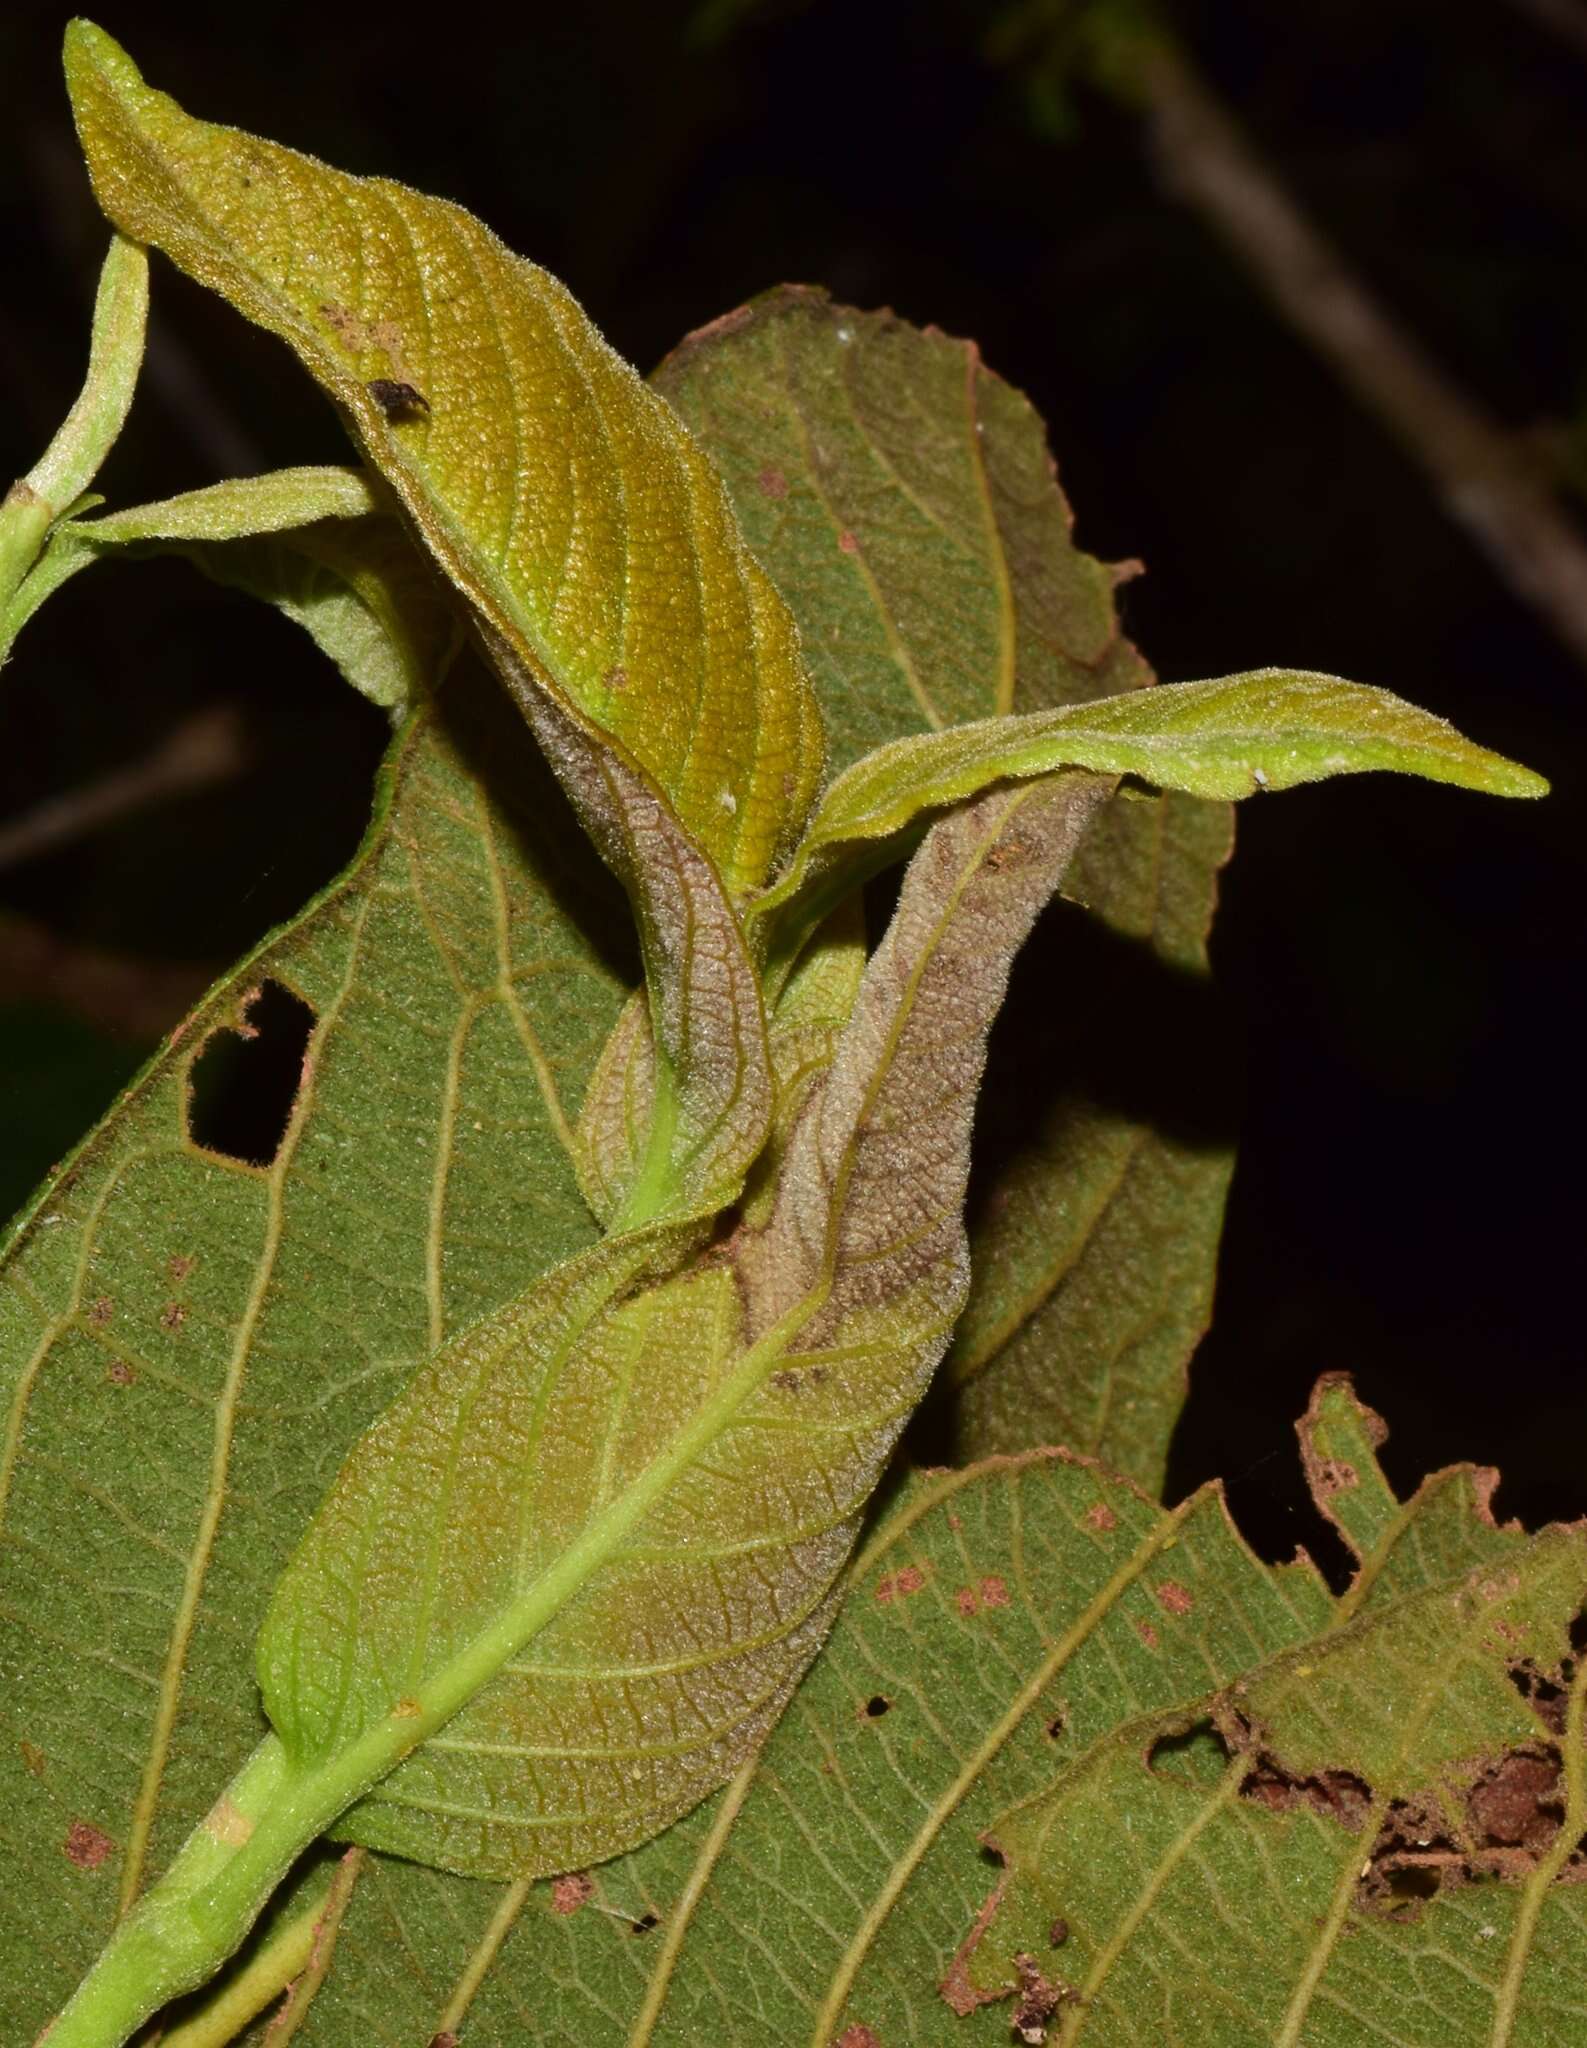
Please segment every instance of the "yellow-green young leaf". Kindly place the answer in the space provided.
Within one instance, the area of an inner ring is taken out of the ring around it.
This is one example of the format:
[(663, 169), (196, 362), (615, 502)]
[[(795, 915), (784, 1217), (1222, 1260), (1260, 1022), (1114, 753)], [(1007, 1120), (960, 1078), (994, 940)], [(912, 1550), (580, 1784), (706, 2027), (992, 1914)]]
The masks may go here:
[(461, 620), (442, 583), (389, 511), (383, 511), (367, 477), (349, 468), (321, 467), (288, 470), (228, 482), (94, 519), (74, 518), (55, 527), (41, 561), (18, 592), (12, 622), (18, 629), (46, 597), (88, 564), (118, 554), (183, 554), (212, 579), (270, 601), (306, 630), (355, 688), (398, 718), (444, 674), (461, 635)]
[(951, 1331), (967, 1279), (961, 1212), (974, 1093), (1010, 960), (1105, 793), (1093, 778), (1069, 777), (987, 797), (938, 823), (906, 877), (893, 925), (866, 971), (827, 1076), (795, 1131), (771, 1217), (666, 1278), (686, 1244), (677, 1227), (619, 1235), (548, 1276), (512, 1307), (441, 1353), (356, 1449), (282, 1581), (260, 1644), (264, 1697), (306, 1801), (355, 1755), (396, 1765), (336, 1827), (360, 1842), (468, 1873), (531, 1875), (567, 1869), (643, 1841), (727, 1775), (762, 1736), (828, 1627), (835, 1579), (873, 1486)]
[(1543, 778), (1464, 739), (1450, 724), (1383, 691), (1324, 675), (1274, 669), (1221, 679), (1163, 686), (1060, 709), (978, 722), (880, 748), (840, 776), (826, 792), (791, 865), (750, 909), (756, 920), (776, 919), (768, 948), (774, 961), (796, 955), (803, 928), (832, 898), (879, 865), (885, 849), (930, 809), (961, 800), (994, 781), (1073, 768), (1140, 778), (1156, 787), (1208, 798), (1234, 799), (1342, 774), (1388, 769), (1498, 795), (1535, 798), (1548, 792)]
[(105, 33), (80, 21), (67, 32), (67, 78), (96, 191), (109, 216), (287, 341), (340, 407), (446, 573), (492, 629), (493, 644), (520, 691), (549, 692), (589, 731), (611, 735), (660, 791), (736, 893), (757, 885), (800, 825), (821, 772), (821, 730), (786, 607), (743, 546), (716, 474), (672, 413), (604, 344), (568, 292), (459, 208), (384, 180), (355, 178), (246, 134), (197, 121), (144, 83), (131, 61)]
[(728, 898), (757, 886), (799, 829), (822, 771), (821, 726), (786, 607), (743, 545), (717, 476), (669, 407), (608, 349), (561, 284), (510, 252), (466, 212), (387, 181), (358, 179), (261, 140), (194, 120), (149, 87), (112, 39), (81, 21), (67, 31), (67, 78), (97, 194), (110, 216), (287, 341), (340, 407), (431, 553), (471, 608), (486, 648), (514, 692), (603, 854), (627, 886), (638, 915), (659, 1065), (654, 1123), (625, 1222), (705, 1210), (731, 1200), (764, 1140), (771, 1096), (757, 986)]
[[(744, 1214), (753, 1225), (765, 1221), (788, 1137), (812, 1087), (830, 1065), (838, 1035), (851, 1014), (866, 959), (863, 905), (857, 895), (840, 905), (802, 955), (768, 1022), (768, 1046), (773, 1094), (772, 1126), (766, 1145), (753, 1166)], [(655, 1076), (654, 1046), (646, 1004), (636, 992), (611, 1035), (586, 1094), (577, 1129), (582, 1185), (595, 1213), (605, 1222), (621, 1210), (641, 1169), (654, 1106)]]
[[(596, 1237), (572, 1173), (568, 1125), (623, 998), (626, 912), (494, 677), (468, 659), (393, 742), (367, 838), (344, 877), (216, 987), (0, 1245), (0, 1862), (15, 1880), (0, 1886), (0, 2040), (29, 2042), (63, 2003), (126, 1903), (161, 1873), (263, 1726), (249, 1652), (278, 1576), (351, 1445), (433, 1350)], [(274, 1156), (254, 1161), (207, 1148), (202, 1108), (215, 1064), (252, 1053), (244, 1032), (290, 1030), (295, 1002), (307, 1041), (297, 1094)]]
[[(1168, 1513), (1091, 1463), (1047, 1451), (909, 1483), (850, 1569), (833, 1633), (766, 1744), (717, 1798), (633, 1854), (541, 1885), (474, 1886), (375, 1854), (357, 1877), (322, 1985), (302, 2017), (295, 2048), (365, 2048), (377, 2015), (382, 2039), (578, 2042), (581, 2048), (685, 2048), (716, 2039), (753, 2048), (825, 2048), (872, 2039), (890, 2048), (1006, 2048), (1017, 2017), (1034, 2031), (1042, 1995), (1076, 1986), (1097, 1954), (1091, 1911), (1117, 1897), (1130, 1922), (1090, 2005), (1061, 1998), (1046, 2016), (1048, 2041), (1273, 2043), (1296, 1985), (1295, 1952), (1329, 1953), (1296, 2043), (1557, 2048), (1573, 2039), (1587, 1982), (1587, 1887), (1550, 1868), (1587, 1822), (1576, 1790), (1546, 1790), (1519, 1761), (1489, 1781), (1507, 1792), (1462, 1802), (1447, 1845), (1351, 1834), (1348, 1785), (1290, 1787), (1273, 1771), (1227, 1809), (1259, 1833), (1260, 1857), (1227, 1856), (1215, 1825), (1177, 1842), (1154, 1887), (1136, 1842), (1163, 1840), (1152, 1812), (1197, 1822), (1228, 1764), (1222, 1739), (1204, 1730), (1212, 1705), (1351, 1644), (1382, 1699), (1426, 1697), (1425, 1677), (1396, 1643), (1396, 1622), (1502, 1580), (1541, 1608), (1560, 1551), (1573, 1551), (1580, 1595), (1583, 1537), (1557, 1530), (1529, 1539), (1486, 1518), (1484, 1476), (1461, 1468), (1435, 1476), (1406, 1504), (1393, 1499), (1372, 1454), (1379, 1430), (1337, 1381), (1321, 1389), (1302, 1436), (1323, 1504), (1360, 1499), (1361, 1568), (1355, 1587), (1336, 1600), (1308, 1562), (1265, 1567), (1241, 1544), (1213, 1487)], [(1563, 1700), (1547, 1684), (1570, 1654), (1561, 1624), (1532, 1668), (1516, 1648), (1515, 1714), (1493, 1760), (1559, 1750)], [(1048, 1840), (1076, 1885), (1060, 1897), (1037, 1871), (1001, 1867), (983, 1844), (1064, 1795), (1085, 1836)], [(1351, 1892), (1338, 1930), (1285, 1894), (1308, 1840), (1353, 1856)], [(1512, 1647), (1495, 1631), (1472, 1669), (1502, 1672)], [(1485, 1880), (1465, 1883), (1461, 1848), (1494, 1858)], [(1082, 1804), (1081, 1783), (1099, 1784), (1106, 1757), (1114, 1802)], [(1537, 1831), (1532, 1847), (1494, 1839), (1519, 1825)], [(1539, 1847), (1569, 1797), (1573, 1816)]]
[(89, 368), (82, 393), (40, 462), (10, 489), (0, 507), (0, 662), (22, 622), (11, 614), (12, 599), (38, 555), (53, 522), (67, 514), (86, 491), (125, 423), (142, 360), (148, 296), (146, 252), (117, 234), (102, 266), (92, 328)]
[[(973, 1272), (967, 1308), (924, 1420), (929, 1445), (963, 1459), (1046, 1441), (1092, 1451), (1157, 1490), (1183, 1392), (1186, 1360), (1209, 1315), (1217, 1236), (1233, 1147), (1213, 1077), (1221, 1036), (1212, 1013), (1204, 947), (1233, 820), (1228, 804), (1170, 795), (1113, 803), (1090, 830), (1055, 906), (1027, 946), (994, 1040), (980, 1110), (970, 1218)], [(785, 286), (686, 339), (654, 376), (719, 466), (746, 536), (794, 611), (839, 768), (879, 743), (971, 719), (1082, 702), (1151, 684), (1151, 673), (1119, 628), (1115, 570), (1078, 550), (1041, 419), (963, 340)], [(1052, 987), (1084, 991), (1083, 1000), (1051, 1001)]]

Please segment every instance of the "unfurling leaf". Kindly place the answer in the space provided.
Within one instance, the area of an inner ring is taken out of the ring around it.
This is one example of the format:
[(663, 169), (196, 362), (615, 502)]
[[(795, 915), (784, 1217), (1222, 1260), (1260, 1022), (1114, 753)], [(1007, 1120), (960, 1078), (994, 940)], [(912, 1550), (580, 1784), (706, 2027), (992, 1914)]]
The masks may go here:
[(835, 1578), (887, 1455), (948, 1339), (966, 1284), (961, 1211), (974, 1092), (1011, 956), (1063, 869), (1106, 786), (1077, 776), (990, 795), (938, 823), (909, 870), (890, 932), (865, 971), (852, 1014), (791, 1141), (770, 1218), (673, 1274), (683, 1241), (676, 1227), (609, 1238), (442, 1353), (354, 1452), (281, 1585), (260, 1645), (261, 1683), (294, 1776), (309, 1780), (358, 1748), (387, 1744), (393, 1768), (336, 1827), (354, 1840), (475, 1874), (529, 1875), (575, 1867), (644, 1840), (726, 1776), (763, 1735), (826, 1630)]
[[(1170, 794), (1114, 801), (1096, 820), (1062, 888), (1071, 903), (1048, 914), (1025, 952), (983, 1089), (971, 1214), (972, 1286), (964, 1316), (926, 1417), (927, 1440), (964, 1458), (1054, 1441), (1093, 1452), (1157, 1490), (1183, 1394), (1189, 1352), (1206, 1325), (1233, 1134), (1214, 1112), (1186, 1131), (1175, 1105), (1216, 1102), (1217, 1028), (1210, 1018), (1205, 945), (1233, 821), (1228, 804)], [(654, 375), (721, 470), (746, 536), (794, 611), (839, 769), (873, 745), (972, 719), (1090, 701), (1151, 684), (1152, 675), (1119, 626), (1118, 571), (1078, 549), (1041, 418), (963, 339), (841, 304), (807, 287), (780, 287), (686, 339)], [(1076, 996), (1055, 1005), (1044, 993), (1055, 984)]]

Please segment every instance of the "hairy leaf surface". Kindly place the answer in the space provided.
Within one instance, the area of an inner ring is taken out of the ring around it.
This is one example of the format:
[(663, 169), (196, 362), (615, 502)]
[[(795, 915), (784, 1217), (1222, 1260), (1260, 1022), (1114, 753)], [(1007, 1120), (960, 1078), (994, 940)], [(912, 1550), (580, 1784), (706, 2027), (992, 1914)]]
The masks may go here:
[(605, 345), (568, 292), (460, 209), (385, 180), (354, 178), (263, 140), (192, 119), (147, 85), (109, 36), (80, 21), (68, 32), (67, 69), (83, 143), (101, 203), (126, 232), (155, 246), (288, 344), (337, 402), (439, 562), (512, 653), (523, 687), (550, 691), (590, 729), (612, 735), (653, 780), (735, 889), (754, 885), (802, 818), (821, 768), (821, 734), (786, 607), (743, 547), (717, 478), (674, 415)]
[(787, 609), (743, 544), (718, 478), (670, 408), (606, 347), (568, 292), (458, 208), (383, 180), (357, 179), (255, 138), (193, 120), (144, 81), (104, 32), (79, 22), (68, 33), (67, 68), (85, 154), (106, 212), (287, 342), (337, 403), (439, 566), (469, 604), (484, 641), (599, 846), (635, 901), (660, 1064), (650, 1153), (631, 1220), (709, 1211), (732, 1199), (765, 1137), (771, 1094), (758, 992), (728, 899), (758, 885), (800, 826), (822, 773), (821, 725)]
[[(1064, 890), (1087, 909), (1054, 908), (1034, 934), (993, 1049), (981, 1114), (981, 1162), (973, 1185), (971, 1298), (934, 1407), (934, 1432), (964, 1457), (1023, 1447), (1035, 1438), (1096, 1451), (1156, 1488), (1183, 1392), (1185, 1362), (1209, 1315), (1214, 1257), (1231, 1157), (1227, 1125), (1184, 1118), (1184, 1103), (1210, 1098), (1205, 941), (1232, 824), (1226, 805), (1166, 797), (1111, 806), (1091, 832)], [(688, 338), (654, 376), (721, 469), (746, 536), (795, 611), (839, 769), (874, 745), (961, 721), (1088, 700), (1150, 683), (1150, 671), (1118, 627), (1114, 571), (1077, 550), (1041, 422), (1026, 399), (987, 370), (973, 344), (786, 286)], [(1150, 1060), (1124, 1057), (1147, 1014), (1173, 1018), (1175, 1029), (1151, 1037)], [(1055, 1005), (1052, 987), (1085, 993)]]
[(129, 410), (143, 354), (148, 298), (147, 252), (119, 234), (114, 237), (101, 271), (93, 320), (88, 371), (82, 392), (40, 461), (0, 499), (0, 664), (32, 607), (21, 601), (21, 591), (54, 524), (79, 505), (123, 426)]
[[(1581, 2001), (1587, 1891), (1564, 1858), (1587, 1824), (1580, 1788), (1557, 1791), (1571, 1816), (1543, 1849), (1492, 1843), (1493, 1827), (1546, 1826), (1512, 1766), (1509, 1800), (1481, 1802), (1487, 1874), (1460, 1883), (1460, 1858), (1417, 1864), (1414, 1840), (1363, 1838), (1342, 1785), (1291, 1788), (1270, 1768), (1206, 1819), (1230, 1763), (1206, 1726), (1219, 1700), (1244, 1709), (1252, 1695), (1293, 1727), (1296, 1671), (1307, 1662), (1354, 1669), (1350, 1700), (1407, 1707), (1429, 1695), (1427, 1673), (1396, 1647), (1398, 1630), (1449, 1675), (1486, 1759), (1560, 1749), (1562, 1702), (1545, 1681), (1569, 1676), (1568, 1625), (1586, 1576), (1580, 1532), (1552, 1530), (1530, 1539), (1488, 1518), (1492, 1475), (1456, 1467), (1397, 1503), (1374, 1460), (1377, 1424), (1337, 1382), (1321, 1389), (1302, 1435), (1318, 1499), (1359, 1542), (1357, 1583), (1336, 1600), (1307, 1562), (1267, 1568), (1244, 1549), (1212, 1487), (1167, 1514), (1091, 1463), (1044, 1452), (912, 1481), (851, 1568), (833, 1635), (764, 1748), (720, 1796), (632, 1855), (540, 1885), (470, 1886), (376, 1855), (357, 1876), (322, 1985), (301, 2019), (301, 2048), (409, 2048), (434, 2036), (638, 2048), (721, 2038), (753, 2048), (854, 2047), (1007, 2043), (1017, 2015), (1036, 2027), (1043, 1999), (1097, 1976), (1085, 2006), (1063, 1996), (1045, 2014), (1049, 2041), (1276, 2040), (1307, 1965), (1321, 1965), (1296, 2041), (1552, 2047), (1572, 2040)], [(1394, 1784), (1435, 1779), (1456, 1722), (1426, 1723), (1397, 1762), (1382, 1714)], [(1274, 1871), (1314, 1884), (1318, 1872), (1349, 1887), (1339, 1927), (1291, 1900)], [(1473, 1603), (1517, 1635), (1466, 1633), (1463, 1662), (1445, 1622)], [(1361, 1739), (1350, 1719), (1320, 1732), (1323, 1769)], [(1397, 1905), (1395, 1871), (1436, 1874), (1432, 1896)], [(1463, 1761), (1444, 1778), (1460, 1829), (1473, 1826)], [(1027, 1865), (1024, 1841), (1061, 1803), (1076, 1834), (1052, 1829)], [(987, 1830), (1017, 1859), (1003, 1868), (982, 1847)], [(1530, 1705), (1505, 1670), (1537, 1684)]]
[(1317, 674), (1265, 669), (1241, 676), (1163, 686), (1075, 706), (970, 724), (881, 746), (843, 774), (827, 789), (790, 866), (751, 907), (752, 917), (768, 922), (771, 960), (796, 958), (806, 930), (833, 902), (879, 866), (926, 812), (967, 798), (995, 781), (1076, 768), (1112, 776), (1135, 775), (1157, 788), (1203, 797), (1232, 799), (1346, 773), (1395, 770), (1500, 795), (1535, 798), (1548, 792), (1543, 777), (1465, 740), (1451, 725), (1384, 691)]
[[(442, 696), (395, 740), (367, 841), (344, 878), (216, 989), (15, 1227), (0, 1267), (4, 1543), (0, 1601), (0, 1837), (7, 1866), (28, 1874), (0, 1903), (0, 2033), (26, 2041), (59, 2005), (106, 1934), (117, 1904), (162, 1867), (262, 1729), (248, 1650), (276, 1578), (351, 1443), (445, 1335), (476, 1320), (595, 1236), (574, 1181), (566, 1128), (620, 1002), (627, 961), (605, 959), (590, 937), (625, 918), (517, 718), (483, 670), (463, 663)], [(247, 1030), (257, 988), (288, 989), (314, 1012), (302, 1079), (278, 1152), (264, 1166), (203, 1150), (191, 1137), (189, 1095), (208, 1048)]]
[(508, 1310), (442, 1352), (356, 1449), (282, 1582), (260, 1645), (264, 1697), (295, 1773), (308, 1776), (370, 1740), (420, 1746), (337, 1825), (355, 1840), (470, 1873), (535, 1875), (606, 1857), (653, 1834), (726, 1776), (763, 1735), (827, 1629), (834, 1579), (898, 1432), (922, 1394), (962, 1304), (966, 1275), (961, 1216), (975, 1088), (1012, 955), (1063, 871), (1106, 786), (1073, 776), (990, 796), (938, 822), (909, 870), (889, 933), (867, 967), (828, 1071), (793, 1132), (769, 1218), (677, 1273), (677, 1231), (620, 1233), (549, 1275)]
[(40, 563), (18, 594), (12, 622), (19, 629), (45, 599), (92, 562), (121, 552), (182, 554), (213, 579), (271, 602), (306, 630), (358, 691), (398, 718), (444, 674), (462, 628), (443, 586), (391, 513), (382, 510), (367, 478), (353, 469), (314, 466), (213, 485), (175, 498), (56, 526)]

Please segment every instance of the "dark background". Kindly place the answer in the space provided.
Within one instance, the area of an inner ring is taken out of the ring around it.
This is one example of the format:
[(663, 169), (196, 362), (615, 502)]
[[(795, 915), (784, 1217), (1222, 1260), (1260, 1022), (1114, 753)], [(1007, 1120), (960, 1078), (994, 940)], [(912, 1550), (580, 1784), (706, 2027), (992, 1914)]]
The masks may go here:
[[(783, 278), (967, 334), (1044, 412), (1085, 545), (1150, 567), (1123, 592), (1128, 627), (1169, 680), (1280, 662), (1385, 683), (1555, 779), (1546, 805), (1505, 804), (1378, 777), (1246, 805), (1214, 946), (1248, 1098), (1213, 1332), (1201, 1349), (1174, 1463), (1174, 1491), (1221, 1471), (1246, 1529), (1270, 1552), (1313, 1538), (1289, 1431), (1318, 1372), (1345, 1369), (1390, 1421), (1396, 1482), (1458, 1456), (1502, 1465), (1501, 1508), (1534, 1519), (1587, 1512), (1580, 1326), (1582, 723), (1587, 676), (1445, 518), (1421, 474), (1269, 310), (1244, 270), (1158, 183), (1139, 118), (1107, 96), (992, 57), (1000, 8), (931, 0), (700, 7), (647, 0), (445, 17), (257, 0), (199, 38), (161, 7), (103, 0), (102, 21), (189, 110), (456, 198), (569, 283), (619, 350), (647, 368), (684, 332)], [(205, 706), (232, 707), (245, 761), (237, 773), (0, 868), (0, 916), (34, 951), (0, 991), (0, 1211), (14, 1208), (153, 1046), (158, 1020), (331, 876), (357, 842), (386, 728), (284, 622), (170, 564), (98, 569), (31, 625), (0, 687), (0, 824), (134, 761)], [(1172, 18), (1281, 178), (1398, 316), (1499, 420), (1540, 447), (1569, 447), (1587, 390), (1587, 59), (1507, 0), (1186, 1)], [(26, 470), (76, 394), (103, 235), (74, 154), (57, 56), (66, 8), (12, 3), (0, 21), (0, 471)], [(121, 504), (284, 462), (342, 459), (337, 424), (288, 356), (161, 265), (144, 389), (101, 484)], [(99, 949), (147, 967), (127, 989)]]

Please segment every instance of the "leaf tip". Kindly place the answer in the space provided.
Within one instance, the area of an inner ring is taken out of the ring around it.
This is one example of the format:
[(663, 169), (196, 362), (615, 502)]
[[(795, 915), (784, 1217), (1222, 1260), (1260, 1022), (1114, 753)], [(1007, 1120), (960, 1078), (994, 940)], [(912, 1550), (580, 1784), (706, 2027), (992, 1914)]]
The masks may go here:
[(67, 23), (64, 33), (64, 59), (69, 87), (85, 74), (119, 74), (141, 84), (141, 76), (126, 53), (110, 34), (87, 17), (74, 17)]

